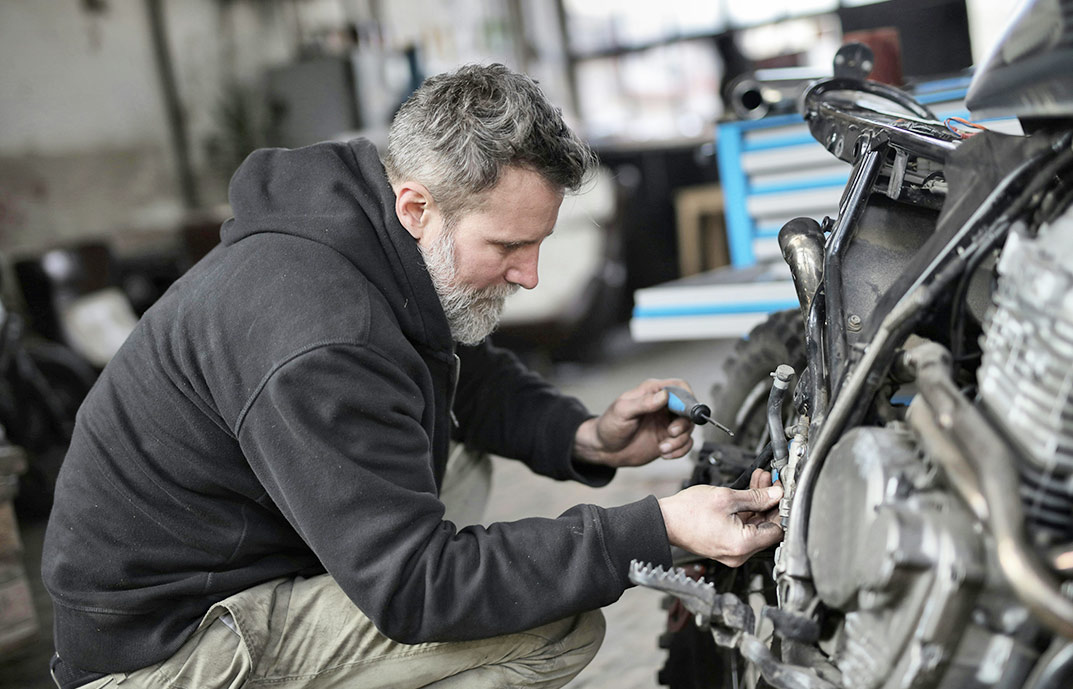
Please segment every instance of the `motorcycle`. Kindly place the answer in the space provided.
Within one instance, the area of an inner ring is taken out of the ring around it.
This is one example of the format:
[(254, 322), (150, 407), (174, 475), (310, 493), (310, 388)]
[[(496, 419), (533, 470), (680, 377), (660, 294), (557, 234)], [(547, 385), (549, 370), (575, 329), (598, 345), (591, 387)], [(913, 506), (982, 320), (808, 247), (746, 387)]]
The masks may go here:
[(904, 91), (866, 80), (859, 65), (870, 62), (857, 46), (835, 58), (835, 75), (807, 87), (799, 104), (814, 139), (853, 168), (835, 219), (798, 218), (784, 225), (778, 238), (799, 295), (800, 310), (778, 313), (751, 333), (726, 364), (726, 381), (712, 390), (712, 415), (734, 428), (734, 445), (706, 440), (687, 483), (745, 487), (754, 468), (770, 468), (785, 487), (780, 509), (785, 541), (736, 570), (680, 552), (671, 571), (634, 561), (630, 579), (669, 594), (668, 630), (660, 640), (670, 653), (659, 679), (672, 687), (811, 689), (1053, 689), (1073, 687), (1073, 261), (1073, 38), (1073, 1), (1043, 0), (1026, 5), (970, 87), (967, 104), (974, 113), (1005, 113), (1019, 117), (1026, 136), (1004, 135), (962, 122), (942, 121)]

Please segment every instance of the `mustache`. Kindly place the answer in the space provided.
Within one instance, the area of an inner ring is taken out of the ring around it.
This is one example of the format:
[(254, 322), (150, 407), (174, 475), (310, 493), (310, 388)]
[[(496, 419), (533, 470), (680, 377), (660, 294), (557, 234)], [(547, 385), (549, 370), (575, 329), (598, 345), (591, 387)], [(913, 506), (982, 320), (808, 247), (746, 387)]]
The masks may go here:
[(496, 309), (502, 305), (508, 297), (516, 293), (520, 287), (513, 284), (504, 284), (489, 287), (478, 290), (455, 285), (447, 288), (439, 295), (442, 303), (448, 312), (464, 311), (476, 309), (482, 312), (489, 309)]
[(486, 300), (502, 300), (518, 292), (521, 286), (515, 284), (505, 283), (507, 284), (495, 285), (474, 292), (473, 297), (477, 300), (485, 301)]

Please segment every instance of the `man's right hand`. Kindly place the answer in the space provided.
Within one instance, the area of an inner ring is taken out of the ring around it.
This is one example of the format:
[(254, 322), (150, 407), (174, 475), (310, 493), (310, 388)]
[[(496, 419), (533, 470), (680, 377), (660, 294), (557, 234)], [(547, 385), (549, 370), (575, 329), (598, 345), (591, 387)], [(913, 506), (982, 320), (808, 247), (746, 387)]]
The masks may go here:
[(779, 522), (778, 504), (783, 494), (782, 486), (772, 486), (770, 474), (757, 470), (751, 478), (751, 489), (737, 491), (722, 487), (706, 486), (694, 486), (659, 500), (670, 544), (733, 567), (739, 566), (755, 553), (781, 541), (784, 534)]

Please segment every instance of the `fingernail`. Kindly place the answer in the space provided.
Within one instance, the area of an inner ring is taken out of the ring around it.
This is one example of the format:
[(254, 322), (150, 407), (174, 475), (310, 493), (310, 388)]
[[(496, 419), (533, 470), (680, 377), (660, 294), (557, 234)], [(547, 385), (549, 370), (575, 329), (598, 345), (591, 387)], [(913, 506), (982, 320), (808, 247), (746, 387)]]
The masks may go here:
[(773, 499), (777, 498), (781, 498), (783, 494), (783, 489), (779, 486), (772, 486), (767, 489), (767, 493), (769, 497)]
[(659, 447), (660, 451), (665, 454), (670, 452), (672, 448), (671, 447), (670, 443), (662, 443)]

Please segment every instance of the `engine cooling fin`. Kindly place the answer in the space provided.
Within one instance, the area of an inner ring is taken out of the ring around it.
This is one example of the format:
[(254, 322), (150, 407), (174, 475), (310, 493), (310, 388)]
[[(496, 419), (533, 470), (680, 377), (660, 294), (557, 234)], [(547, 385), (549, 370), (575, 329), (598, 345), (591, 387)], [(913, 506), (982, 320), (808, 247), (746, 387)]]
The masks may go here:
[(1016, 231), (1010, 234), (998, 266), (999, 277), (993, 308), (986, 325), (982, 361), (978, 374), (980, 397), (994, 419), (998, 420), (1018, 446), (1023, 460), (1021, 493), (1028, 521), (1048, 540), (1073, 540), (1073, 269), (1073, 213), (1067, 212), (1032, 238)]

